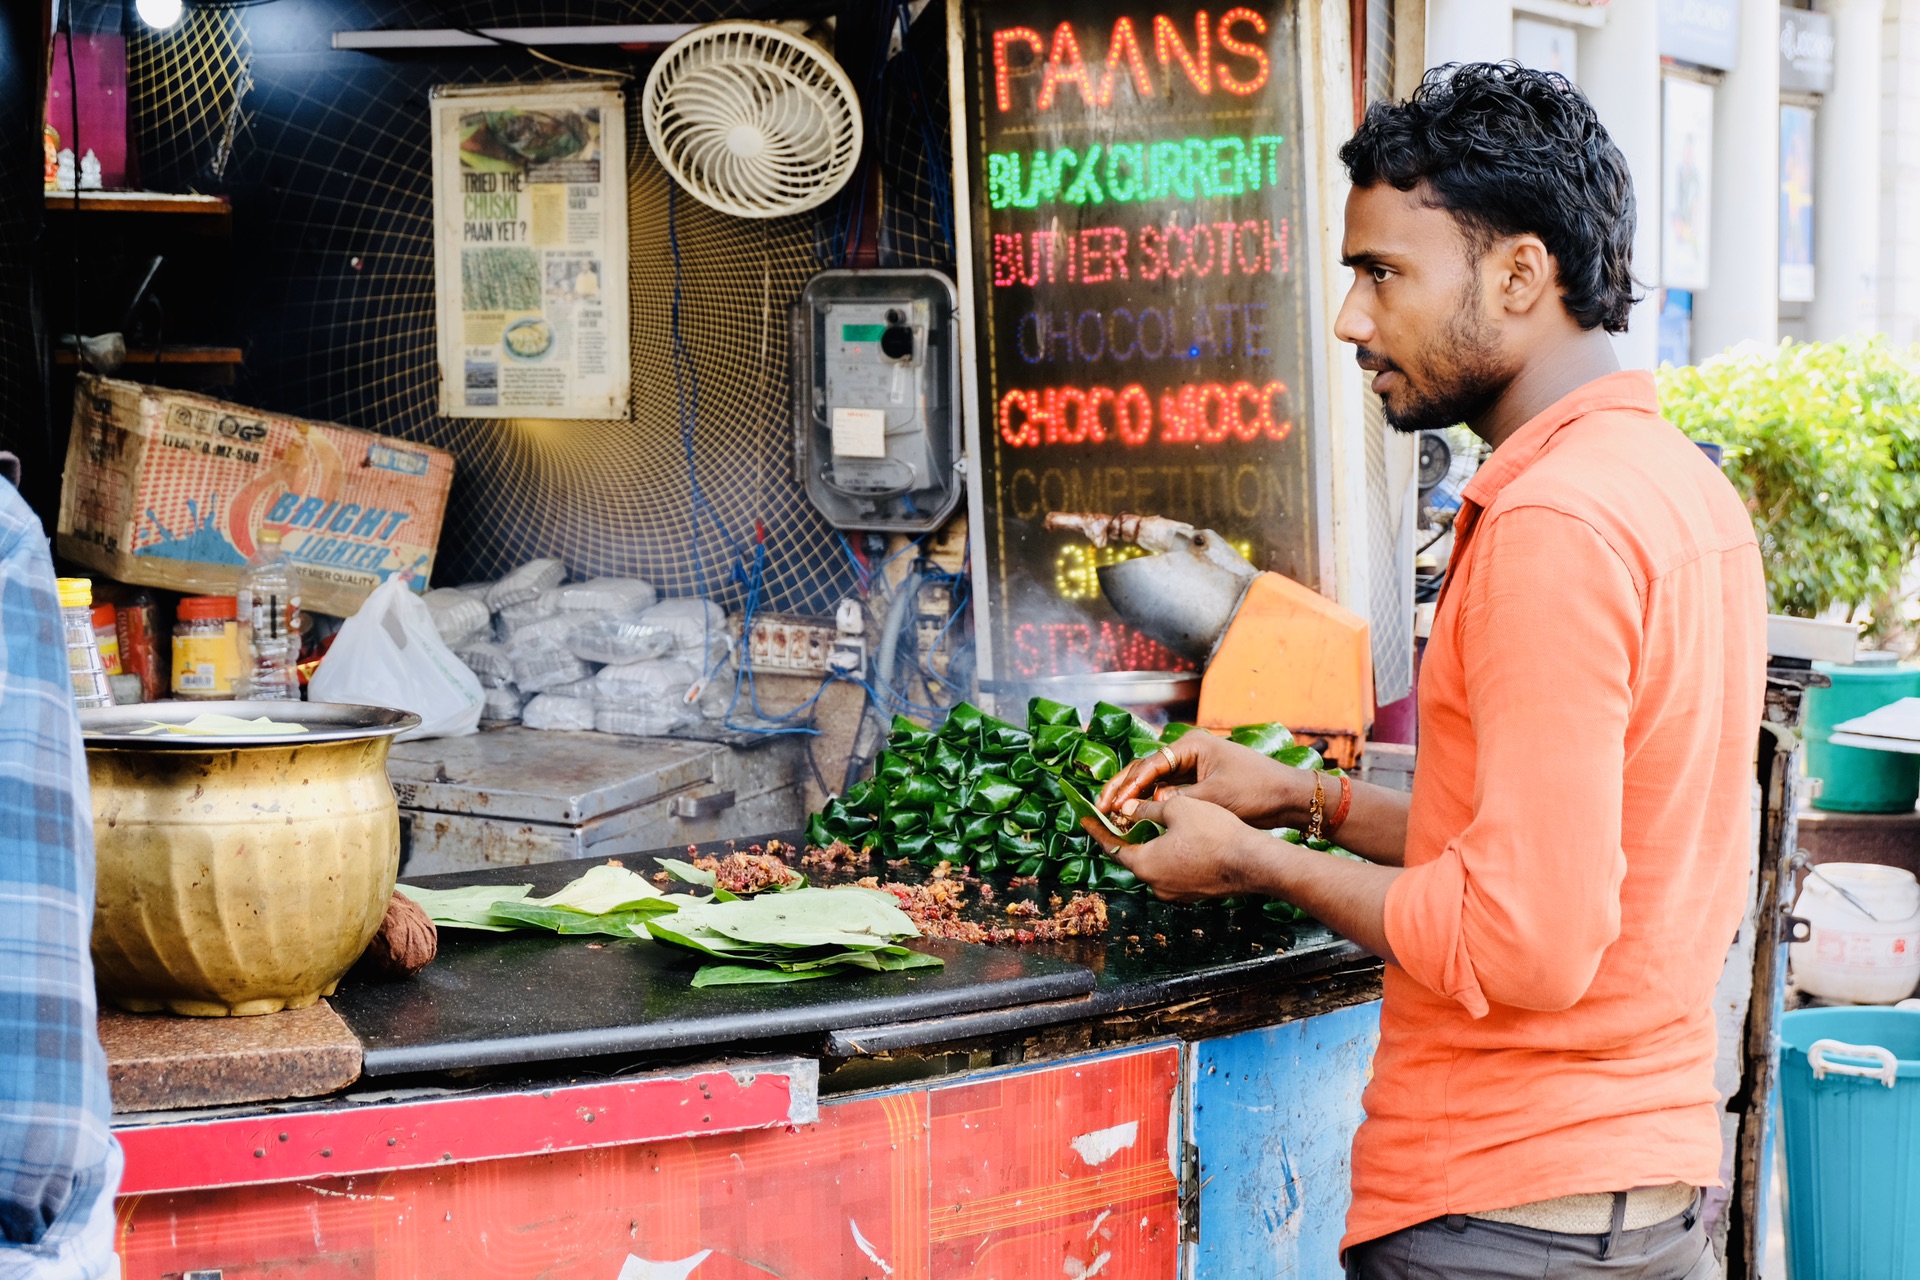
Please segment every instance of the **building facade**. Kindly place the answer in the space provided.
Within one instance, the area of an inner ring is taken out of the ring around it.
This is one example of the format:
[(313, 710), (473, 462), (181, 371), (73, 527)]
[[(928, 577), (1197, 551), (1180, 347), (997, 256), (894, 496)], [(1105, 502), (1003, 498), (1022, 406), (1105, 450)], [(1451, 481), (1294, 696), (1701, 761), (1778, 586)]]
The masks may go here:
[[(1636, 367), (1696, 361), (1745, 342), (1770, 345), (1784, 337), (1811, 340), (1882, 331), (1901, 343), (1920, 340), (1920, 0), (1639, 0), (1427, 0), (1424, 12), (1424, 64), (1506, 59), (1565, 73), (1592, 98), (1632, 168), (1639, 200), (1635, 267), (1648, 292), (1618, 344), (1623, 363)], [(1402, 55), (1414, 32), (1402, 17)]]

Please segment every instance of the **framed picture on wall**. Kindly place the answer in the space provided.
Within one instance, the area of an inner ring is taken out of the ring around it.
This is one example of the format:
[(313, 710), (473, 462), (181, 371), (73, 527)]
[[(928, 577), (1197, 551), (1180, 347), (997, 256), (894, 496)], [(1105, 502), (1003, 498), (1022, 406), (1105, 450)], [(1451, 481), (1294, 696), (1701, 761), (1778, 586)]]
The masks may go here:
[(1578, 83), (1578, 32), (1574, 27), (1530, 16), (1518, 15), (1513, 19), (1513, 57), (1521, 65), (1537, 70), (1559, 73), (1571, 81)]
[(1785, 302), (1811, 302), (1815, 295), (1814, 221), (1814, 109), (1798, 105), (1780, 106), (1780, 184), (1778, 300)]
[(1669, 78), (1664, 81), (1662, 182), (1660, 203), (1662, 231), (1660, 284), (1669, 289), (1695, 290), (1708, 288), (1713, 130), (1713, 87), (1693, 80)]
[(431, 99), (440, 413), (452, 417), (618, 420), (627, 416), (630, 376), (624, 92), (614, 83), (436, 88)]

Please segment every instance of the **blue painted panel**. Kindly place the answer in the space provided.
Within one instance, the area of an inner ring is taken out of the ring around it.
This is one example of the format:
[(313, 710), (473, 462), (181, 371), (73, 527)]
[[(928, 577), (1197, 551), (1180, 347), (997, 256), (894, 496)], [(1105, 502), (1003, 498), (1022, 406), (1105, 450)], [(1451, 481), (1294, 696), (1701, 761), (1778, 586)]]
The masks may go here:
[(1350, 1197), (1350, 1141), (1362, 1118), (1361, 1093), (1370, 1077), (1379, 1024), (1378, 1001), (1305, 1019), (1199, 1043), (1192, 1048), (1192, 1135), (1200, 1154), (1200, 1234), (1194, 1257), (1193, 1280), (1243, 1280), (1247, 1277), (1290, 1277), (1299, 1280), (1338, 1280), (1342, 1273), (1337, 1254)]

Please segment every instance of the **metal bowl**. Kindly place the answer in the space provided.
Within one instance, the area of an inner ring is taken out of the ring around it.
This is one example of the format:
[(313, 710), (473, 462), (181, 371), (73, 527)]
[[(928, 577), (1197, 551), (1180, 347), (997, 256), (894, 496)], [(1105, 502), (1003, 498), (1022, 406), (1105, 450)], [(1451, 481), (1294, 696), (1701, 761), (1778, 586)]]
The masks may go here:
[[(80, 711), (84, 743), (89, 748), (122, 747), (148, 751), (203, 751), (242, 748), (299, 746), (397, 736), (420, 725), (420, 717), (410, 712), (359, 705), (279, 701), (166, 701)], [(136, 732), (155, 723), (184, 724), (210, 712), (249, 720), (264, 717), (305, 725), (305, 732), (268, 735), (199, 735), (143, 734)]]
[[(370, 707), (282, 702), (173, 702), (82, 712), (94, 817), (96, 896), (92, 949), (97, 984), (104, 997), (128, 1011), (214, 1016), (261, 1014), (304, 1006), (329, 993), (378, 929), (391, 895), (399, 860), (399, 812), (385, 766), (392, 737), (420, 723), (414, 714)], [(208, 711), (250, 718), (264, 715), (308, 726), (299, 734), (186, 737), (132, 733), (155, 720), (180, 724)]]
[(1196, 701), (1199, 697), (1201, 676), (1191, 672), (1124, 671), (991, 682), (983, 683), (982, 688), (988, 693), (1044, 697), (1078, 707), (1101, 701), (1129, 707), (1160, 706)]

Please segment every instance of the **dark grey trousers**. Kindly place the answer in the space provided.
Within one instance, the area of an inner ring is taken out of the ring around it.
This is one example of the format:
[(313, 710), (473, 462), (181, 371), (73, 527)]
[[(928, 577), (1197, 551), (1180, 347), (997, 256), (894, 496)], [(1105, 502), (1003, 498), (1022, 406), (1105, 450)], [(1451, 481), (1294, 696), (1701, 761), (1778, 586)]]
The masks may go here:
[(1648, 1227), (1597, 1235), (1565, 1234), (1458, 1216), (1430, 1220), (1354, 1247), (1345, 1253), (1346, 1280), (1632, 1280), (1719, 1280), (1722, 1274), (1696, 1203), (1694, 1210)]

